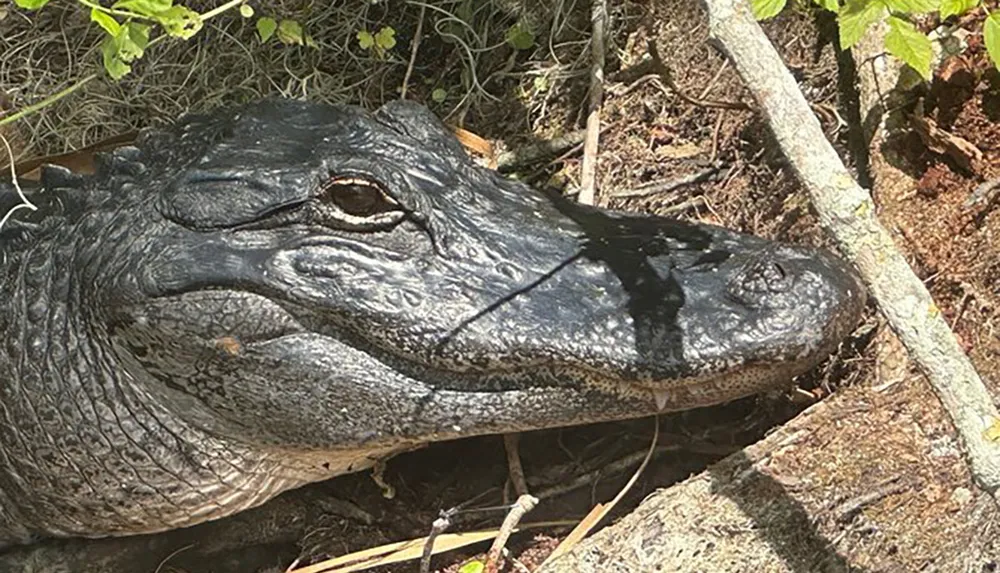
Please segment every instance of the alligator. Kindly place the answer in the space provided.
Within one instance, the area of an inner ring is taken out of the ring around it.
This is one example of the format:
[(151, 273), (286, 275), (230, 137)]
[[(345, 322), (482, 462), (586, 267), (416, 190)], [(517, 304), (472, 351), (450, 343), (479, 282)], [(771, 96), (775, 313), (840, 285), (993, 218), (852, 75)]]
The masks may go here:
[[(0, 287), (0, 545), (13, 546), (45, 538), (126, 536), (176, 529), (236, 514), (292, 488), (366, 468), (396, 454), (442, 440), (640, 417), (716, 404), (778, 387), (822, 361), (856, 325), (864, 304), (863, 288), (845, 262), (822, 250), (778, 243), (709, 225), (582, 206), (479, 167), (432, 112), (416, 104), (396, 101), (370, 113), (358, 108), (269, 98), (233, 109), (186, 117), (100, 157), (96, 174), (84, 176), (50, 165), (27, 196), (37, 208), (16, 210), (0, 231), (4, 275)], [(6, 213), (22, 200), (9, 185), (0, 194), (0, 212)]]

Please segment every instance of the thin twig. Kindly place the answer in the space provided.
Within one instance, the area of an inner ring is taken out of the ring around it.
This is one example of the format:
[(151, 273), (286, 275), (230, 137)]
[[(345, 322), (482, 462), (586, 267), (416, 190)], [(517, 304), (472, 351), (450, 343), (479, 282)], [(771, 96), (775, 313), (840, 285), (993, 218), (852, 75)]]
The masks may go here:
[(371, 478), (382, 491), (382, 496), (386, 499), (393, 499), (395, 496), (395, 488), (385, 480), (384, 474), (387, 468), (386, 460), (382, 459), (377, 461), (372, 467), (371, 472)]
[(643, 197), (672, 191), (682, 187), (702, 182), (719, 172), (722, 167), (722, 163), (719, 163), (693, 173), (671, 179), (658, 181), (646, 184), (630, 189), (615, 191), (610, 196), (619, 198), (626, 197)]
[(578, 130), (551, 139), (535, 142), (531, 144), (519, 147), (515, 150), (500, 153), (497, 157), (497, 169), (503, 172), (514, 171), (524, 167), (559, 155), (583, 142), (585, 138), (585, 130)]
[(175, 550), (161, 560), (154, 571), (154, 573), (160, 573), (164, 566), (174, 557), (181, 553), (194, 547), (194, 544), (189, 544), (181, 547)]
[(590, 91), (587, 122), (578, 201), (591, 206), (595, 202), (596, 164), (600, 130), (600, 112), (603, 93), (605, 54), (605, 31), (607, 16), (606, 0), (592, 0), (592, 27), (591, 50), (592, 59)]
[(543, 562), (541, 569), (544, 569), (545, 565), (554, 561), (566, 553), (582, 540), (621, 500), (629, 492), (645, 469), (657, 448), (657, 444), (659, 437), (659, 417), (654, 415), (654, 434), (650, 446), (642, 462), (635, 472), (614, 498), (608, 504), (598, 504), (584, 520), (580, 522), (577, 526)]
[(660, 86), (665, 93), (667, 88), (687, 103), (700, 107), (713, 108), (730, 109), (747, 111), (751, 109), (749, 105), (738, 101), (734, 102), (726, 101), (698, 99), (691, 96), (677, 86), (673, 79), (673, 75), (670, 69), (662, 58), (659, 52), (655, 41), (651, 39), (647, 41), (647, 50), (654, 62), (654, 68), (657, 72), (661, 81), (667, 86)]
[(950, 325), (952, 330), (956, 330), (957, 327), (967, 309), (972, 296), (969, 292), (964, 292), (961, 299), (954, 317)]
[(527, 495), (529, 492), (520, 458), (518, 445), (520, 434), (514, 433), (508, 433), (503, 435), (509, 471), (509, 476), (515, 492), (519, 497)]
[(725, 58), (713, 77), (698, 96), (697, 100), (705, 100), (709, 93), (713, 90), (724, 71), (729, 67), (729, 60)]
[[(543, 500), (556, 497), (594, 483), (603, 476), (611, 476), (623, 472), (641, 462), (648, 455), (648, 451), (639, 451), (625, 456), (602, 466), (598, 469), (576, 476), (571, 479), (536, 492), (538, 498)], [(683, 448), (678, 445), (657, 446), (653, 452), (654, 457), (669, 452), (675, 452)]]
[(853, 520), (864, 508), (893, 495), (901, 493), (911, 488), (913, 484), (899, 476), (894, 476), (870, 488), (859, 495), (844, 501), (831, 511), (832, 515), (836, 516), (836, 521), (840, 523), (847, 523)]
[(246, 2), (246, 0), (230, 0), (230, 1), (211, 10), (200, 15), (199, 18), (202, 22), (206, 21)]
[(0, 127), (15, 122), (60, 100), (76, 91), (99, 76), (95, 73), (85, 77), (67, 88), (34, 104), (25, 107), (16, 113), (7, 116), (0, 120)]
[(38, 209), (26, 196), (20, 186), (15, 170), (13, 153), (8, 141), (3, 135), (0, 135), (0, 139), (3, 143), (9, 158), (9, 165), (12, 183), (21, 202), (17, 205), (11, 208), (0, 220), (0, 230), (13, 214), (20, 209), (27, 208), (34, 211)]
[(722, 125), (726, 115), (726, 110), (722, 110), (717, 115), (715, 125), (713, 129), (711, 151), (709, 161), (714, 164), (718, 160), (719, 142), (719, 137)]
[(420, 569), (420, 573), (429, 573), (435, 539), (448, 528), (450, 527), (451, 523), (450, 517), (446, 515), (442, 515), (432, 523), (432, 527), (427, 537), (423, 547), (423, 551), (421, 556)]
[(400, 99), (405, 99), (406, 97), (409, 81), (414, 67), (416, 58), (422, 37), (422, 30), (425, 17), (426, 6), (421, 5), (418, 20), (417, 27), (414, 35), (409, 62), (405, 73), (401, 89)]
[[(524, 181), (533, 184), (537, 183), (539, 179), (545, 175), (548, 166), (560, 163), (581, 152), (586, 134), (584, 129), (579, 132), (573, 132), (582, 134), (578, 144), (573, 145), (567, 149), (560, 155), (549, 161), (543, 166), (524, 177)], [(614, 123), (601, 125), (601, 133), (613, 127)], [(578, 189), (567, 189), (567, 194), (574, 195), (578, 193)], [(569, 134), (567, 138), (574, 134)]]
[(497, 573), (502, 553), (511, 534), (518, 525), (523, 517), (537, 505), (540, 500), (530, 495), (524, 494), (519, 497), (507, 515), (502, 524), (499, 532), (487, 554), (485, 569), (486, 573)]
[(673, 216), (678, 215), (690, 209), (703, 205), (707, 205), (704, 195), (699, 195), (677, 204), (666, 207), (657, 211), (658, 215), (663, 216)]

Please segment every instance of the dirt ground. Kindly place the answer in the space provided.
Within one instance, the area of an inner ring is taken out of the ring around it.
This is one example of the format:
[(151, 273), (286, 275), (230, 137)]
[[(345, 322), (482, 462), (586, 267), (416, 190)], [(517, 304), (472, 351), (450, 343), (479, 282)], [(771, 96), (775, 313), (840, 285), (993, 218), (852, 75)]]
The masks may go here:
[[(706, 40), (706, 23), (696, 2), (613, 2), (599, 163), (599, 203), (615, 208), (663, 213), (793, 242), (829, 245), (794, 177), (733, 70)], [(218, 17), (189, 45), (168, 42), (150, 51), (131, 75), (117, 84), (102, 78), (2, 132), (16, 143), (16, 161), (78, 149), (121, 133), (166, 123), (179, 115), (275, 93), (373, 107), (399, 96), (421, 10), (418, 3), (312, 2), (269, 3), (256, 9), (299, 19), (321, 46), (317, 49), (259, 44), (250, 23), (233, 14)], [(1000, 290), (996, 237), (1000, 227), (997, 188), (969, 207), (965, 204), (978, 185), (997, 177), (999, 78), (980, 43), (973, 39), (968, 51), (900, 109), (912, 115), (918, 100), (938, 127), (974, 145), (984, 154), (970, 163), (936, 150), (905, 124), (890, 142), (919, 185), (894, 195), (874, 196), (886, 224), (897, 230), (913, 266), (926, 281), (986, 381), (997, 380), (999, 342), (993, 331)], [(583, 127), (588, 81), (589, 4), (583, 2), (495, 3), (464, 1), (425, 11), (422, 39), (408, 86), (408, 97), (424, 102), (447, 121), (494, 141), (499, 149), (518, 149)], [(920, 383), (899, 355), (875, 347), (890, 339), (877, 315), (872, 313), (830, 361), (795, 382), (792, 389), (713, 408), (662, 417), (660, 443), (665, 446), (615, 516), (632, 508), (651, 491), (670, 486), (749, 444), (835, 391), (864, 397), (865, 408), (881, 409), (870, 434), (854, 439), (892, 441), (893, 413), (904, 405), (926, 419), (916, 431), (943, 436), (951, 432), (931, 394), (915, 389)], [(287, 530), (300, 533), (267, 548), (259, 562), (283, 569), (300, 554), (308, 561), (426, 534), (441, 509), (493, 507), (509, 501), (504, 488), (507, 470), (501, 439), (493, 437), (437, 445), (390, 460), (383, 479), (397, 490), (391, 501), (368, 475), (349, 476), (310, 488), (308, 499), (338, 499)], [(528, 521), (575, 520), (615, 494), (635, 464), (614, 472), (600, 471), (649, 447), (651, 420), (536, 433), (522, 439), (522, 457), (534, 491), (546, 491), (584, 476), (584, 486), (544, 500)], [(10, 11), (0, 23), (0, 105), (15, 111), (96, 71), (98, 33), (77, 9), (54, 6), (33, 17)], [(866, 183), (870, 177), (848, 63), (834, 52), (832, 19), (793, 10), (765, 26), (842, 156)], [(893, 519), (934, 519), (933, 511), (950, 511), (952, 490), (971, 487), (959, 461), (951, 457), (928, 478), (939, 488), (892, 506)], [(835, 435), (808, 455), (830, 455), (829, 480), (862, 483), (866, 472), (914, 471), (904, 445), (894, 450), (895, 460), (850, 459), (851, 442), (834, 446)], [(579, 176), (581, 156), (576, 147), (545, 163), (519, 166), (518, 177), (571, 193)], [(509, 548), (530, 570), (553, 548), (567, 527), (544, 527), (514, 537)], [(160, 571), (236, 571), (233, 554), (221, 552), (185, 560), (183, 552), (165, 562)], [(386, 26), (396, 29), (397, 46), (385, 57), (360, 48), (355, 33)], [(503, 43), (503, 31), (517, 22), (528, 22), (539, 32), (533, 49), (518, 51)], [(503, 511), (458, 514), (453, 531), (499, 525)], [(451, 572), (486, 549), (481, 545), (435, 557), (434, 568)], [(910, 539), (905, 552), (932, 564), (936, 541), (933, 536)], [(697, 173), (701, 182), (667, 186)], [(380, 571), (416, 571), (412, 563)], [(651, 184), (671, 189), (648, 193)]]

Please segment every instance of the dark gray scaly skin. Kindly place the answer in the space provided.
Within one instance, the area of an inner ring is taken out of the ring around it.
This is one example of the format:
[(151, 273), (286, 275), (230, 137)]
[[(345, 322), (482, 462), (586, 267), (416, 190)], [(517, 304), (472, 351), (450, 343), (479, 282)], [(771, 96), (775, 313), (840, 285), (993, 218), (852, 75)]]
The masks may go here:
[[(468, 436), (623, 419), (720, 403), (780, 385), (821, 361), (856, 324), (863, 304), (862, 288), (844, 264), (825, 252), (774, 243), (715, 227), (586, 208), (555, 199), (476, 166), (430, 112), (411, 103), (391, 103), (372, 115), (352, 108), (271, 99), (239, 109), (191, 117), (104, 157), (97, 176), (83, 178), (53, 167), (44, 172), (43, 189), (30, 194), (39, 211), (19, 210), (0, 233), (3, 273), (0, 291), (0, 544), (16, 544), (47, 536), (105, 537), (175, 529), (236, 513), (302, 484), (369, 467), (377, 460), (431, 442)], [(9, 188), (0, 195), (2, 213), (18, 201)]]

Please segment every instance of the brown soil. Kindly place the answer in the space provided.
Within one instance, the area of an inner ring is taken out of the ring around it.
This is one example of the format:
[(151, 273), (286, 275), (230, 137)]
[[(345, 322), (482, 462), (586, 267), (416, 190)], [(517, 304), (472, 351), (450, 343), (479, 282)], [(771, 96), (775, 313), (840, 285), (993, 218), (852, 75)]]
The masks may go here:
[[(931, 150), (913, 132), (902, 132), (890, 142), (917, 184), (912, 190), (900, 189), (876, 198), (886, 224), (894, 226), (905, 241), (904, 247), (911, 253), (914, 268), (927, 283), (938, 305), (949, 319), (981, 375), (987, 380), (998, 380), (1000, 342), (993, 332), (1000, 292), (1000, 260), (997, 256), (1000, 213), (996, 211), (998, 194), (994, 189), (975, 203), (969, 204), (977, 187), (1000, 176), (1000, 124), (996, 123), (1000, 109), (1000, 76), (988, 58), (979, 36), (971, 36), (969, 49), (938, 72), (929, 93), (910, 93), (910, 103), (899, 114), (914, 113), (914, 101), (923, 101), (923, 115), (934, 120), (941, 129), (974, 145), (983, 155), (967, 166), (953, 156)], [(971, 21), (968, 26), (974, 30), (980, 23)]]

